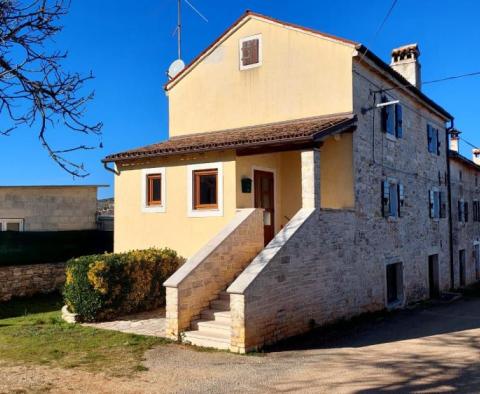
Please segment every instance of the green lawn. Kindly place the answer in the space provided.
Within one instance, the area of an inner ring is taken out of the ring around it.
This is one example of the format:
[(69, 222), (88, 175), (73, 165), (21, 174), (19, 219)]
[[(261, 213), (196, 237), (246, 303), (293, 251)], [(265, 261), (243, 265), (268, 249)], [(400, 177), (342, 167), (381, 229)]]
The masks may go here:
[(125, 376), (144, 369), (141, 364), (145, 351), (156, 345), (168, 343), (165, 339), (140, 336), (90, 328), (66, 323), (62, 321), (60, 310), (63, 303), (61, 297), (57, 295), (38, 296), (28, 299), (20, 299), (0, 304), (0, 361), (18, 364), (26, 364), (31, 363), (68, 368), (79, 368), (90, 371), (100, 371), (117, 376)]

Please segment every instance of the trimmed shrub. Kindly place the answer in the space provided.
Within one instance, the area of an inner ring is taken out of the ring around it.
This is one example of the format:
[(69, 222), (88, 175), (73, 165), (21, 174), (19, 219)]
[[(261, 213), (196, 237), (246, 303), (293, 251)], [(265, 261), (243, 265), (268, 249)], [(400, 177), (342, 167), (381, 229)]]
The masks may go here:
[(37, 232), (0, 232), (0, 266), (34, 264), (40, 264), (64, 262), (75, 257), (92, 254), (112, 252), (113, 248), (113, 233), (109, 232), (93, 230), (83, 230), (79, 231)]
[(117, 316), (132, 313), (149, 310), (165, 305), (165, 289), (162, 284), (171, 275), (186, 261), (174, 251), (168, 248), (130, 251), (126, 253), (93, 255), (72, 259), (67, 262), (66, 275), (66, 282), (64, 290), (64, 297), (70, 312), (76, 313), (82, 321), (98, 321), (111, 319)]

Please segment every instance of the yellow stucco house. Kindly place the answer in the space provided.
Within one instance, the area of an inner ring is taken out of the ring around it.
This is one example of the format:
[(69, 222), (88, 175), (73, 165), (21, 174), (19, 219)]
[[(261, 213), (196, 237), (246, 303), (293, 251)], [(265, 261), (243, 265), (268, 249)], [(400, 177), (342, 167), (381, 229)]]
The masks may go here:
[[(169, 140), (105, 157), (105, 163), (115, 163), (115, 251), (168, 246), (189, 259), (167, 282), (167, 335), (192, 343), (244, 352), (307, 330), (313, 324), (321, 324), (367, 311), (424, 297), (418, 277), (425, 256), (407, 249), (408, 239), (398, 242), (399, 222), (407, 217), (425, 214), (420, 206), (396, 219), (386, 218), (379, 190), (384, 178), (390, 175), (400, 183), (396, 166), (415, 166), (445, 170), (446, 161), (443, 151), (437, 156), (427, 156), (428, 151), (409, 149), (423, 142), (424, 119), (430, 118), (444, 137), (449, 114), (420, 91), (417, 58), (410, 46), (389, 66), (358, 43), (248, 12), (165, 86), (169, 102)], [(382, 131), (382, 119), (374, 103), (386, 98), (403, 102), (403, 135)], [(427, 221), (406, 236), (413, 243), (421, 232), (423, 242), (441, 243)], [(448, 287), (444, 246), (434, 247), (428, 253), (439, 253), (440, 287)], [(429, 184), (414, 185), (405, 181), (407, 193), (414, 188), (428, 188)], [(442, 231), (447, 225), (441, 219), (436, 225)], [(398, 159), (404, 154), (411, 158), (401, 163)], [(411, 107), (424, 117), (414, 117)], [(373, 94), (385, 88), (386, 94)]]

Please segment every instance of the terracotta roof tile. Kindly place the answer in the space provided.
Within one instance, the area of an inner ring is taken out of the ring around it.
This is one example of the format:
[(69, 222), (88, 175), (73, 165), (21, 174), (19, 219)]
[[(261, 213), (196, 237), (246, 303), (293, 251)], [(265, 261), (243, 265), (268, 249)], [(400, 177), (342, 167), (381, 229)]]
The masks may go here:
[(202, 152), (229, 149), (253, 147), (264, 145), (273, 145), (297, 142), (312, 142), (316, 139), (336, 131), (341, 131), (352, 126), (356, 119), (354, 115), (345, 113), (332, 115), (300, 119), (275, 123), (204, 133), (191, 134), (175, 137), (163, 142), (107, 156), (103, 161), (110, 162), (141, 158), (176, 155), (186, 153)]

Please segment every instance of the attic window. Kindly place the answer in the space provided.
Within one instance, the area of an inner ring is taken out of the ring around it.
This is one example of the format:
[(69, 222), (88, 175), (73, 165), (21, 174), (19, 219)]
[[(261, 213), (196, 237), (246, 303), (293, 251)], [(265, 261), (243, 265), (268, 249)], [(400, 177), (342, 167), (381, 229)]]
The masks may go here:
[(257, 35), (244, 38), (240, 40), (240, 69), (244, 70), (260, 66), (262, 63), (262, 46), (261, 35)]

